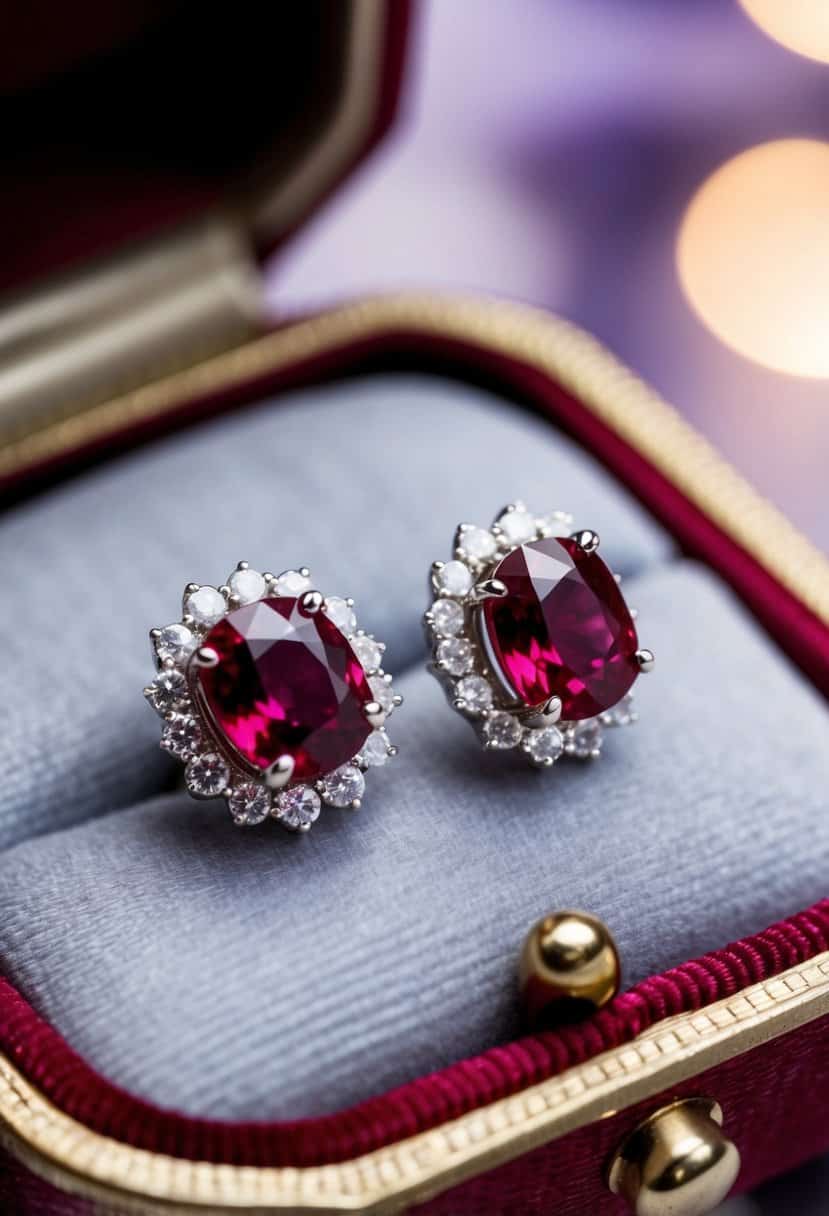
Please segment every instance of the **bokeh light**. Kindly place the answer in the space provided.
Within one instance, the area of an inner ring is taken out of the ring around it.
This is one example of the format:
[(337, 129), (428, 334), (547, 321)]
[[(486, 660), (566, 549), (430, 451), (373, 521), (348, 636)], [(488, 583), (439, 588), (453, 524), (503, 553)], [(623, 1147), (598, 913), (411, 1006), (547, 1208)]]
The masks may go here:
[(706, 180), (690, 203), (682, 221), (677, 244), (678, 272), (684, 291), (702, 320), (720, 339), (745, 356), (765, 366), (798, 376), (829, 377), (829, 143), (801, 139), (772, 142), (754, 147), (724, 164)]
[(741, 5), (750, 18), (769, 36), (787, 48), (805, 56), (829, 63), (829, 2), (825, 0), (740, 0)]

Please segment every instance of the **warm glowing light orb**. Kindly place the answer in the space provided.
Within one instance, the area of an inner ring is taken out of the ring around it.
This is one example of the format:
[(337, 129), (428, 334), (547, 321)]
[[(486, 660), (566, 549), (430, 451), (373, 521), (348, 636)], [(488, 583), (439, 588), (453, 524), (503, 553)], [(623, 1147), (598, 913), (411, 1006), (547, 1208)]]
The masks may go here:
[(829, 3), (825, 0), (740, 0), (741, 5), (750, 18), (769, 36), (787, 48), (805, 56), (829, 63)]
[(681, 222), (676, 252), (679, 277), (687, 297), (705, 324), (725, 343), (752, 360), (779, 371), (807, 377), (829, 377), (829, 143), (804, 139), (792, 139), (759, 145), (726, 162), (705, 181), (692, 200)]

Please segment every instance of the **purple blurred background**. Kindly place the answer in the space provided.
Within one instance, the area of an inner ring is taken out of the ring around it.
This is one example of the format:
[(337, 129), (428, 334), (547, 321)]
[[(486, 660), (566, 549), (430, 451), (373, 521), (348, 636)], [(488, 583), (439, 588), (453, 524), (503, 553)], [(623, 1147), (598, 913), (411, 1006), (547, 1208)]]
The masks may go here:
[(750, 479), (825, 549), (829, 547), (829, 382), (772, 372), (731, 351), (700, 322), (681, 292), (674, 250), (680, 220), (694, 192), (718, 165), (753, 144), (797, 135), (825, 139), (829, 130), (829, 66), (793, 53), (764, 35), (732, 0), (476, 0), (475, 4), (429, 0), (420, 7), (401, 122), (382, 149), (269, 269), (269, 300), (277, 313), (380, 289), (435, 287), (494, 292), (543, 305), (589, 328), (701, 428)]

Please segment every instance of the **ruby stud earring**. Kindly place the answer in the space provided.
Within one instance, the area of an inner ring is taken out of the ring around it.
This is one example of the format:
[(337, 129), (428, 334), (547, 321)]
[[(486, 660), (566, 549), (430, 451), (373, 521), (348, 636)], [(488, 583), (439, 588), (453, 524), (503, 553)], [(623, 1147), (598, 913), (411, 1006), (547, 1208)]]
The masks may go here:
[(633, 612), (626, 604), (618, 580), (599, 555), (599, 535), (588, 529), (574, 530), (572, 517), (559, 511), (539, 518), (518, 501), (502, 511), (489, 529), (461, 523), (456, 532), (453, 559), (433, 564), (430, 581), (433, 602), (424, 619), (433, 654), (432, 670), (441, 682), (454, 709), (471, 722), (487, 750), (521, 749), (535, 766), (549, 769), (562, 755), (585, 759), (599, 756), (606, 728), (634, 723), (631, 688), (639, 675), (653, 669), (654, 654), (639, 645)]
[(324, 596), (314, 587), (307, 568), (261, 575), (241, 561), (222, 587), (186, 585), (180, 621), (149, 632), (157, 673), (143, 694), (163, 719), (161, 746), (185, 763), (185, 785), (194, 798), (224, 798), (237, 826), (254, 826), (270, 816), (290, 831), (308, 831), (323, 806), (357, 809), (363, 796), (365, 771), (395, 755), (384, 725), (401, 701), (382, 666), (383, 645), (358, 628), (352, 600)]

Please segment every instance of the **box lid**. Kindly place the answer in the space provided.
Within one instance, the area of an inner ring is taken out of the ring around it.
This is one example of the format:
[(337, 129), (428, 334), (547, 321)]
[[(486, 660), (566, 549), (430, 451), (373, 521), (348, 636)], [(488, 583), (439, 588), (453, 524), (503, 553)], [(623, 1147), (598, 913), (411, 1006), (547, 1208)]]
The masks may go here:
[(411, 0), (307, 0), (301, 5), (196, 6), (193, 0), (130, 0), (115, 7), (87, 0), (64, 31), (51, 8), (41, 1), (9, 13), (0, 47), (0, 103), (5, 109), (4, 189), (0, 193), (0, 230), (6, 237), (0, 269), (0, 447), (106, 399), (244, 342), (265, 325), (258, 263), (296, 230), (380, 139), (393, 120), (399, 93)]
[(285, 239), (378, 142), (392, 121), (398, 97), (409, 11), (409, 0), (305, 0), (304, 4), (209, 8), (189, 0), (126, 0), (115, 7), (93, 0), (72, 8), (72, 22), (58, 22), (58, 10), (40, 1), (6, 12), (0, 58), (0, 97), (5, 112), (4, 189), (0, 198), (0, 218), (6, 238), (0, 274), (0, 290), (29, 286), (43, 276), (113, 252), (126, 243), (158, 234), (218, 208), (242, 221), (261, 256)]

